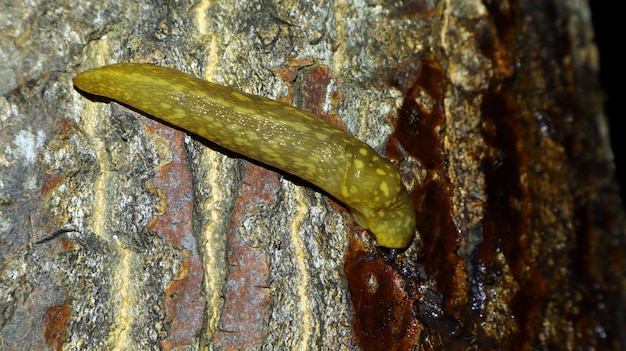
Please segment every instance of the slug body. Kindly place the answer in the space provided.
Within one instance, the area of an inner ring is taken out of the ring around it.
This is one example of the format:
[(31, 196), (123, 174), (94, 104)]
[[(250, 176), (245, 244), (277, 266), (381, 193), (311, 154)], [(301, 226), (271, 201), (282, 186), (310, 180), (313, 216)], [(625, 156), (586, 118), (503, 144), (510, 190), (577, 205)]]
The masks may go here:
[(73, 80), (74, 85), (82, 91), (118, 101), (207, 139), (235, 152), (290, 173), (319, 187), (346, 205), (350, 210), (359, 224), (373, 233), (379, 245), (390, 248), (404, 248), (411, 242), (415, 227), (415, 211), (398, 172), (390, 162), (380, 156), (369, 146), (353, 138), (340, 129), (312, 114), (282, 103), (245, 93), (200, 79), (172, 69), (146, 64), (123, 63), (101, 67), (78, 74)]

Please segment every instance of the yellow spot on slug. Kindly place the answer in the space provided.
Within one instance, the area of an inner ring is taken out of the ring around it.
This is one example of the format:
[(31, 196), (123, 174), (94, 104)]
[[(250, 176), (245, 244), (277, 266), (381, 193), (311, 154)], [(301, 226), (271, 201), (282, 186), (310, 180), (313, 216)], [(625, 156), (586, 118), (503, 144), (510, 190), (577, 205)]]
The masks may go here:
[(381, 181), (379, 188), (383, 193), (385, 197), (388, 197), (389, 195), (389, 189), (387, 183), (388, 182), (383, 181), (382, 183)]

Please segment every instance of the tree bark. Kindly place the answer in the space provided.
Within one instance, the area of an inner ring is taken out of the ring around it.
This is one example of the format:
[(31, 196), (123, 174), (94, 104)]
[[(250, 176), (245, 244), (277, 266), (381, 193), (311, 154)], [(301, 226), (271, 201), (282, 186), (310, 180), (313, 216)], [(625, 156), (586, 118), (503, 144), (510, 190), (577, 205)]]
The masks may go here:
[[(281, 1), (76, 3), (60, 0), (35, 5), (3, 0), (0, 17), (0, 256), (0, 350), (152, 350), (337, 350), (549, 350), (626, 349), (626, 229), (597, 78), (598, 62), (588, 7), (585, 1)], [(372, 236), (357, 225), (347, 210), (314, 186), (112, 102), (91, 101), (73, 88), (71, 77), (87, 69), (118, 62), (147, 62), (170, 67), (228, 86), (298, 106), (336, 124), (396, 163), (410, 192), (418, 217), (415, 240), (396, 257), (376, 246)]]

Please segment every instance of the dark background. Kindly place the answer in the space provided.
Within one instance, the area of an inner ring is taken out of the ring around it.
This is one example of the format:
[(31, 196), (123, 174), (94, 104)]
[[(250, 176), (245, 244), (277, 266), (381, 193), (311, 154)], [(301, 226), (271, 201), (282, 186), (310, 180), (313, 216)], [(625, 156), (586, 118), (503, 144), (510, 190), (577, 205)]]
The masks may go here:
[(605, 111), (609, 120), (611, 143), (615, 159), (617, 177), (621, 186), (620, 193), (623, 204), (626, 197), (626, 192), (624, 188), (626, 177), (626, 156), (625, 152), (626, 136), (622, 133), (623, 129), (619, 107), (620, 99), (624, 99), (622, 86), (618, 85), (624, 80), (624, 68), (618, 65), (618, 59), (624, 63), (624, 56), (617, 52), (624, 44), (623, 38), (624, 32), (620, 25), (619, 11), (615, 2), (603, 0), (592, 0), (590, 3), (595, 34), (595, 41), (598, 46), (600, 54), (600, 81), (604, 90), (605, 102)]

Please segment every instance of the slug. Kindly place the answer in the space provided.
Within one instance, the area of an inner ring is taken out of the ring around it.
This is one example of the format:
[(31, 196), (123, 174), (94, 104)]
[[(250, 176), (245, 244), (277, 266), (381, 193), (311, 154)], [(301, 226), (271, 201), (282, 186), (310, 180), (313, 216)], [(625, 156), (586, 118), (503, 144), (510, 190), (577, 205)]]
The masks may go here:
[(346, 205), (359, 225), (369, 230), (375, 237), (378, 245), (392, 249), (402, 249), (411, 242), (415, 228), (415, 211), (397, 170), (389, 161), (380, 156), (368, 145), (353, 138), (339, 128), (309, 113), (286, 104), (249, 94), (200, 79), (176, 70), (148, 64), (121, 63), (88, 70), (73, 77), (73, 83), (80, 91), (114, 100), (142, 111), (159, 119), (209, 140), (235, 152), (291, 174), (317, 186)]

